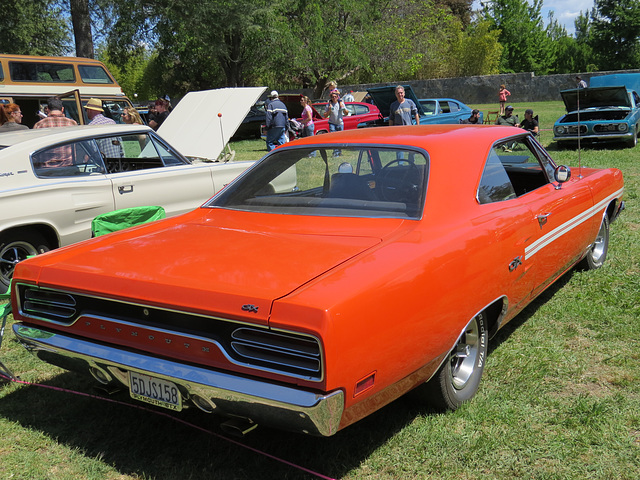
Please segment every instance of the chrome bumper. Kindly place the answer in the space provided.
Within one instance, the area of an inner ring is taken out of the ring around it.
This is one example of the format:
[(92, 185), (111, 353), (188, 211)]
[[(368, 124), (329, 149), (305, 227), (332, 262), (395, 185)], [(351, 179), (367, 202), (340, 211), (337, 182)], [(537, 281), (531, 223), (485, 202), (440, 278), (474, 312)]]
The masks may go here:
[(119, 383), (129, 387), (129, 371), (167, 380), (177, 384), (185, 401), (189, 401), (202, 410), (223, 415), (238, 416), (250, 419), (256, 423), (286, 430), (314, 435), (329, 436), (337, 433), (344, 406), (344, 393), (340, 390), (322, 395), (299, 389), (203, 368), (149, 356), (79, 339), (18, 323), (13, 325), (14, 334), (23, 346), (42, 360), (69, 370), (87, 372), (104, 384)]

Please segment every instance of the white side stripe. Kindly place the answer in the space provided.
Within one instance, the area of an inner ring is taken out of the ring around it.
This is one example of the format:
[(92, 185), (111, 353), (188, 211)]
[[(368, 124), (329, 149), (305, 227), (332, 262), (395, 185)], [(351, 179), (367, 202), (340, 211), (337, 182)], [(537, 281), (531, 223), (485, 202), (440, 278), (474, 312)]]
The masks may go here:
[(601, 201), (599, 203), (566, 222), (540, 238), (525, 248), (525, 260), (529, 259), (536, 253), (576, 227), (600, 212), (615, 198), (619, 197), (624, 190), (624, 187)]

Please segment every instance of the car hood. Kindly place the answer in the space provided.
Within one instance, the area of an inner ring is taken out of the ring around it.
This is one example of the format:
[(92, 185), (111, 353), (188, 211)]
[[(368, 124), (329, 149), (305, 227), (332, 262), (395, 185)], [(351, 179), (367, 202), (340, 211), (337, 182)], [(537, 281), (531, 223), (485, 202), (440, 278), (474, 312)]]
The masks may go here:
[(251, 108), (266, 89), (266, 87), (245, 87), (241, 88), (229, 88), (192, 92), (183, 97), (159, 128), (158, 133), (185, 156), (213, 160), (217, 159), (224, 147), (236, 131)]
[(619, 86), (612, 87), (597, 87), (578, 89), (573, 89), (561, 91), (561, 93), (567, 112), (571, 112), (591, 108), (622, 107), (631, 108), (629, 96), (625, 87)]
[[(344, 224), (339, 228), (330, 228), (331, 220), (315, 217), (303, 218), (292, 216), (283, 220), (279, 217), (277, 227), (273, 226), (274, 216), (251, 213), (202, 208), (182, 216), (96, 238), (34, 257), (21, 263), (18, 270), (20, 278), (31, 279), (40, 285), (145, 304), (237, 319), (247, 319), (259, 323), (267, 323), (272, 302), (288, 294), (331, 269), (381, 242), (383, 237), (397, 229), (403, 220), (383, 221), (383, 230), (369, 222), (367, 229), (354, 232), (352, 219), (338, 219)], [(248, 305), (255, 306), (257, 311), (245, 311)]]
[[(386, 119), (390, 114), (390, 107), (392, 102), (396, 101), (395, 92), (396, 86), (384, 86), (380, 87), (376, 87), (368, 89), (368, 92), (371, 96), (375, 104)], [(422, 107), (415, 93), (410, 85), (403, 85), (405, 92), (405, 98), (412, 100), (416, 105), (420, 116), (424, 115)]]

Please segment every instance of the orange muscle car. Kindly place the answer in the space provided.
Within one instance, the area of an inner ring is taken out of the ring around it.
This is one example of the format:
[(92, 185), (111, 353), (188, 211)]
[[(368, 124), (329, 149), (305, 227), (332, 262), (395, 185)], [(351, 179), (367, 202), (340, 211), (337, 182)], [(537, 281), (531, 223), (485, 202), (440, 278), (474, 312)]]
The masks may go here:
[[(201, 207), (189, 213), (93, 239), (25, 260), (16, 266), (12, 294), (15, 334), (25, 347), (46, 362), (91, 373), (99, 383), (118, 386), (134, 399), (177, 411), (192, 404), (207, 412), (311, 435), (330, 436), (415, 388), (435, 407), (454, 409), (475, 395), (484, 368), (490, 338), (548, 286), (576, 264), (588, 269), (601, 267), (608, 251), (609, 225), (623, 208), (623, 177), (619, 170), (559, 167), (530, 133), (512, 127), (435, 125), (360, 129), (306, 138), (274, 150)], [(296, 179), (286, 191), (273, 189), (284, 177)]]

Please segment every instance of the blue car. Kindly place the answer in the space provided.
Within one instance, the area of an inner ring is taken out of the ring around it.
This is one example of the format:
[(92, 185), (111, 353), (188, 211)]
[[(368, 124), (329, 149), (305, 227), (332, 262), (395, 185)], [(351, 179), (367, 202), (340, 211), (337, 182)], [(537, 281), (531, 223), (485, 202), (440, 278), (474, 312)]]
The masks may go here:
[[(410, 85), (403, 85), (405, 92), (405, 97), (414, 101), (418, 109), (421, 125), (432, 124), (459, 124), (461, 120), (468, 119), (471, 115), (472, 109), (463, 103), (457, 100), (448, 98), (424, 99), (418, 99)], [(369, 94), (387, 122), (390, 112), (390, 104), (396, 101), (395, 92), (395, 86), (384, 86), (367, 89)], [(479, 124), (483, 124), (483, 115), (481, 111), (479, 114)]]
[[(440, 98), (438, 99), (419, 99), (419, 103), (422, 107), (423, 113), (420, 118), (420, 124), (458, 124), (462, 120), (468, 119), (471, 115), (472, 109), (463, 103), (457, 100), (448, 98)], [(479, 111), (479, 119), (478, 124), (483, 124), (483, 113)]]
[[(568, 113), (557, 120), (554, 125), (554, 139), (560, 147), (578, 143), (578, 139), (583, 143), (612, 142), (626, 143), (629, 147), (634, 147), (637, 143), (640, 121), (640, 97), (636, 92), (623, 85), (601, 86), (560, 91)], [(594, 82), (602, 77), (595, 77), (591, 83), (606, 83), (607, 78)]]

